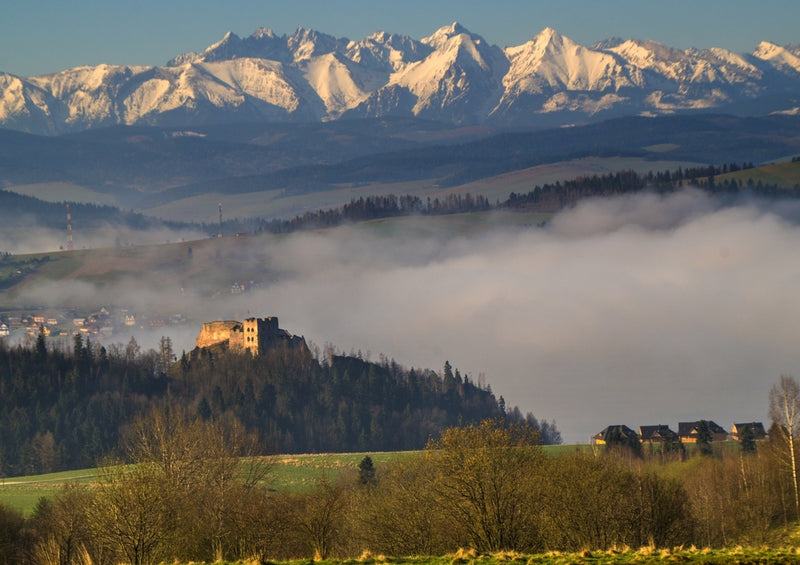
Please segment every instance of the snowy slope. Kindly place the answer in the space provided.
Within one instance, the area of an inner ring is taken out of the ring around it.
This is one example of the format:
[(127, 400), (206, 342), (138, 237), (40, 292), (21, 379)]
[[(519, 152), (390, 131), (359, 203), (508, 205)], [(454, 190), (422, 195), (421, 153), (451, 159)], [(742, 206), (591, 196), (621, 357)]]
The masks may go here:
[(756, 48), (753, 55), (757, 58), (766, 62), (779, 71), (792, 71), (800, 73), (800, 55), (789, 49), (764, 41), (762, 41)]
[(769, 112), (792, 111), (800, 105), (800, 47), (781, 47), (764, 40), (752, 54), (737, 54), (722, 48), (681, 50), (646, 40), (612, 38), (587, 48), (547, 27), (524, 44), (500, 49), (455, 22), (421, 40), (380, 31), (356, 42), (300, 27), (292, 34), (279, 36), (266, 27), (243, 39), (230, 32), (201, 52), (180, 54), (162, 67), (104, 65), (79, 67), (46, 76), (20, 77), (0, 73), (0, 127), (49, 134), (120, 124), (186, 125), (247, 120), (311, 121), (368, 116), (415, 116), (458, 123), (492, 122), (501, 125), (554, 125), (625, 114), (655, 114), (698, 109)]

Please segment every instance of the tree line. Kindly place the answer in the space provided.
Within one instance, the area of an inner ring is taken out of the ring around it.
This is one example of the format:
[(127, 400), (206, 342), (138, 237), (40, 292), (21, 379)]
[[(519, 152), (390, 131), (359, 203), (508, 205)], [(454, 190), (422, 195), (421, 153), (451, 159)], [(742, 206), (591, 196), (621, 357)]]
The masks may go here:
[(291, 219), (281, 219), (267, 220), (255, 218), (251, 219), (234, 219), (223, 223), (224, 231), (242, 231), (252, 233), (288, 233), (296, 231), (333, 227), (345, 224), (387, 218), (414, 215), (442, 215), (490, 210), (493, 206), (485, 196), (479, 195), (451, 193), (443, 196), (423, 199), (413, 195), (373, 195), (351, 199), (351, 201), (339, 207), (306, 212)]
[[(357, 558), (372, 555), (406, 556), (510, 552), (533, 553), (649, 547), (651, 553), (680, 546), (721, 547), (781, 545), (788, 542), (798, 520), (792, 468), (786, 464), (789, 447), (782, 433), (773, 433), (752, 452), (717, 445), (707, 454), (643, 450), (637, 453), (618, 445), (546, 455), (538, 431), (527, 423), (498, 418), (446, 428), (427, 442), (424, 450), (376, 467), (368, 455), (354, 468), (335, 473), (324, 469), (311, 487), (301, 492), (270, 489), (271, 459), (255, 457), (259, 440), (229, 414), (206, 420), (180, 407), (163, 407), (137, 417), (127, 429), (122, 443), (125, 465), (110, 459), (100, 469), (100, 478), (95, 486), (68, 485), (53, 500), (41, 500), (29, 519), (0, 506), (1, 563), (129, 563), (138, 565), (167, 562)], [(797, 410), (797, 383), (786, 388), (784, 380), (772, 390), (770, 406), (781, 413), (786, 401)], [(787, 421), (779, 415), (772, 427), (786, 430)]]
[(77, 334), (69, 351), (50, 346), (41, 332), (34, 344), (12, 346), (0, 340), (0, 472), (0, 476), (15, 476), (94, 466), (100, 458), (118, 450), (121, 431), (139, 415), (155, 406), (181, 405), (205, 421), (231, 416), (235, 418), (274, 452), (290, 453), (409, 450), (422, 448), (429, 437), (447, 426), (505, 415), (519, 421), (527, 421), (541, 429), (546, 442), (561, 441), (556, 425), (506, 406), (482, 379), (472, 379), (445, 362), (444, 370), (408, 369), (385, 357), (374, 363), (357, 355), (337, 354), (330, 345), (325, 352), (276, 348), (258, 357), (215, 350), (198, 350), (175, 357), (169, 337), (162, 338), (159, 349), (144, 350), (134, 341), (102, 347)]
[(725, 173), (754, 168), (753, 164), (745, 162), (674, 169), (643, 174), (630, 170), (626, 170), (600, 175), (585, 176), (566, 181), (537, 185), (527, 193), (512, 192), (506, 200), (492, 203), (484, 196), (469, 194), (448, 194), (442, 197), (422, 199), (412, 195), (379, 195), (355, 198), (341, 207), (310, 211), (290, 219), (265, 220), (261, 219), (236, 219), (225, 222), (224, 230), (258, 233), (288, 233), (293, 231), (334, 227), (345, 223), (412, 215), (440, 215), (504, 209), (556, 212), (587, 198), (617, 196), (652, 189), (662, 193), (674, 191), (690, 184), (714, 194), (733, 194), (744, 191), (767, 197), (800, 198), (800, 185), (789, 188), (750, 179), (746, 183), (730, 179), (720, 181), (715, 178)]

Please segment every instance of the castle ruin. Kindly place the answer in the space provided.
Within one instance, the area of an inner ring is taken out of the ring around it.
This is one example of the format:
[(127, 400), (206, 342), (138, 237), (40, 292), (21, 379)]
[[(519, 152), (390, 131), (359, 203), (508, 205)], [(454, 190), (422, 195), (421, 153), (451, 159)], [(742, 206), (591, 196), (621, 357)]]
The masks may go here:
[(307, 348), (305, 340), (302, 336), (296, 336), (279, 327), (277, 317), (249, 318), (242, 321), (216, 321), (203, 323), (200, 333), (196, 340), (196, 348), (210, 348), (217, 347), (240, 353), (248, 352), (254, 356), (263, 354), (273, 347), (285, 345), (290, 348)]

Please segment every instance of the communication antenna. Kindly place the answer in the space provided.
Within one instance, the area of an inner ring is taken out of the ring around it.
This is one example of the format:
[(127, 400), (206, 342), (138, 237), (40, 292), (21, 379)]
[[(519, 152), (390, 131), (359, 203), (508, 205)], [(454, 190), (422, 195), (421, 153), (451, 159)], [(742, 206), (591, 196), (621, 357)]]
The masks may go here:
[(71, 218), (70, 203), (66, 203), (67, 232), (67, 250), (73, 250), (74, 248), (72, 228)]
[(218, 206), (219, 208), (219, 227), (218, 238), (222, 238), (223, 237), (222, 224), (223, 226), (222, 213), (222, 205), (220, 202)]

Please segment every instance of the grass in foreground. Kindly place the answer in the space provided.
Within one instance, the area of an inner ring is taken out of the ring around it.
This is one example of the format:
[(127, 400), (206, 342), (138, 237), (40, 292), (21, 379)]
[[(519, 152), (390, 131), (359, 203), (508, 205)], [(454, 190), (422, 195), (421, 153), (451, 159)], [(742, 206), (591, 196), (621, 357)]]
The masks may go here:
[[(531, 565), (581, 565), (585, 564), (598, 565), (674, 563), (697, 564), (728, 564), (735, 563), (740, 565), (755, 564), (769, 565), (774, 564), (793, 564), (800, 563), (800, 549), (792, 548), (752, 548), (714, 549), (680, 548), (659, 550), (651, 547), (647, 547), (637, 550), (584, 551), (576, 553), (554, 551), (541, 554), (522, 554), (514, 552), (506, 552), (488, 555), (479, 555), (471, 550), (461, 550), (455, 554), (436, 557), (421, 556), (398, 558), (372, 555), (367, 552), (359, 559), (341, 560), (330, 559), (316, 562), (322, 565), (498, 565), (508, 564)], [(268, 562), (274, 565), (308, 565), (311, 561), (306, 559), (283, 562)], [(253, 565), (264, 561), (244, 562), (238, 562), (244, 565)]]

